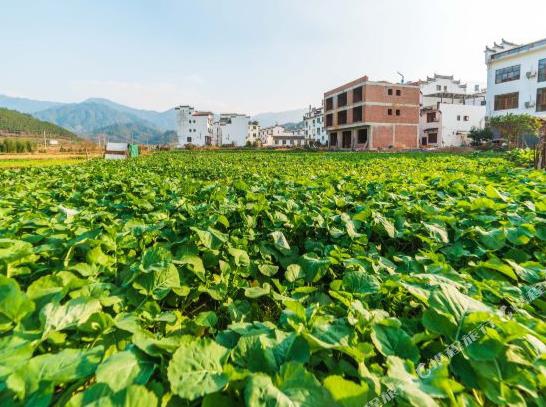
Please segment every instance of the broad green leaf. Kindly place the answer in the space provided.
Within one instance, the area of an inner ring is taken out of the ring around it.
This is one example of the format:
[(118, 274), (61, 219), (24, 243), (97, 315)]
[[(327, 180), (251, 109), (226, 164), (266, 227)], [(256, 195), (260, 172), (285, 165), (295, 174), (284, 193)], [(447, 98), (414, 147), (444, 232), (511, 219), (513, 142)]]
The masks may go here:
[(271, 377), (263, 374), (255, 374), (250, 377), (245, 388), (245, 396), (246, 404), (251, 406), (308, 407), (329, 407), (335, 404), (329, 392), (321, 386), (317, 379), (300, 364), (292, 362), (283, 365), (278, 375), (272, 381)]
[(419, 359), (419, 350), (412, 341), (410, 337), (403, 329), (379, 323), (375, 323), (372, 327), (371, 337), (372, 341), (381, 354), (385, 356), (398, 356), (404, 359), (409, 359), (415, 362)]
[(219, 391), (227, 385), (228, 381), (227, 377), (223, 372), (223, 365), (227, 357), (228, 353), (226, 349), (210, 339), (193, 339), (191, 342), (183, 343), (174, 354), (169, 364), (167, 373), (172, 391), (183, 399), (194, 400), (205, 395)]
[(264, 283), (262, 287), (259, 286), (246, 288), (245, 291), (245, 296), (249, 298), (258, 298), (269, 294), (271, 290), (271, 288), (270, 284), (266, 283)]
[(290, 246), (287, 241), (284, 235), (281, 231), (275, 231), (270, 234), (273, 240), (273, 242), (276, 248), (282, 252), (289, 252), (290, 250)]
[(98, 366), (96, 373), (96, 379), (97, 383), (106, 383), (115, 393), (132, 384), (146, 384), (155, 369), (154, 363), (144, 358), (142, 354), (137, 351), (133, 348), (122, 352), (117, 353), (111, 356)]
[(100, 311), (102, 307), (100, 303), (97, 299), (84, 297), (80, 297), (70, 300), (63, 304), (53, 303), (49, 303), (41, 310), (40, 317), (43, 323), (45, 337), (51, 331), (61, 331), (65, 329), (75, 327), (76, 325), (85, 323), (90, 316), (95, 313)]
[[(28, 298), (26, 294), (22, 292), (17, 282), (13, 279), (0, 274), (0, 332), (10, 327), (12, 322), (13, 323), (17, 324), (26, 316), (33, 312), (35, 307), (34, 303)], [(11, 323), (4, 325), (4, 320), (6, 319)]]
[(367, 384), (361, 385), (349, 380), (347, 380), (340, 376), (332, 375), (325, 378), (323, 383), (325, 388), (329, 391), (336, 403), (337, 403), (344, 407), (361, 407), (365, 405), (368, 399), (369, 389)]

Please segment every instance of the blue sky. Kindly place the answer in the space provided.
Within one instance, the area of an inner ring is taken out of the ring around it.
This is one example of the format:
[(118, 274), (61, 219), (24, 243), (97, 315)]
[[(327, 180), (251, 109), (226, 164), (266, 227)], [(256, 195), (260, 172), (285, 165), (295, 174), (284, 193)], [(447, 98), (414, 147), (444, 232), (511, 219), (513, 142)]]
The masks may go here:
[(323, 91), (365, 74), (376, 80), (399, 80), (396, 71), (402, 71), (408, 79), (423, 78), (432, 73), (453, 74), (464, 81), (485, 82), (484, 46), (502, 37), (517, 42), (528, 42), (546, 37), (546, 0), (381, 0), (182, 0), (131, 1), (125, 0), (0, 0), (0, 94), (74, 103), (90, 97), (103, 97), (135, 107), (164, 110), (178, 104), (192, 104), (200, 109), (253, 113), (287, 110), (320, 104)]

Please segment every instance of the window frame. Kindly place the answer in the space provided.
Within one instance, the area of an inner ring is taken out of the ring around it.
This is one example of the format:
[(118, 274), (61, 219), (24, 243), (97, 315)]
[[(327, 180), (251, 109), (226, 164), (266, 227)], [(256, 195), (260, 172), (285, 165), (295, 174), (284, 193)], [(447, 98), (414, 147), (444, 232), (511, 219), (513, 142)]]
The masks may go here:
[[(352, 122), (354, 123), (358, 123), (363, 121), (363, 117), (362, 106), (356, 106), (358, 107), (353, 107), (353, 112), (352, 110), (353, 115), (353, 119)], [(358, 114), (354, 114), (357, 113), (358, 111)]]
[[(493, 104), (494, 111), (498, 111), (509, 110), (518, 109), (519, 107), (519, 92), (511, 92), (509, 93), (494, 95), (494, 106)], [(500, 106), (501, 103), (501, 98), (503, 98), (502, 100), (509, 100), (510, 97), (514, 97), (514, 94), (517, 101), (517, 102), (514, 106), (510, 107), (510, 106), (507, 107), (508, 103), (504, 103), (503, 106)]]
[(361, 102), (363, 99), (363, 87), (361, 86), (354, 88), (352, 92), (353, 102), (354, 103)]
[(537, 82), (545, 82), (546, 80), (546, 58), (544, 58), (538, 61), (538, 67)]
[(495, 70), (495, 84), (499, 84), (503, 83), (510, 82), (521, 79), (521, 63), (516, 65), (508, 66), (509, 67), (500, 68)]
[[(546, 112), (546, 87), (542, 87), (537, 89), (536, 104), (536, 111), (539, 112)], [(542, 100), (541, 104), (539, 104), (539, 96)], [(541, 107), (541, 109), (538, 108)]]

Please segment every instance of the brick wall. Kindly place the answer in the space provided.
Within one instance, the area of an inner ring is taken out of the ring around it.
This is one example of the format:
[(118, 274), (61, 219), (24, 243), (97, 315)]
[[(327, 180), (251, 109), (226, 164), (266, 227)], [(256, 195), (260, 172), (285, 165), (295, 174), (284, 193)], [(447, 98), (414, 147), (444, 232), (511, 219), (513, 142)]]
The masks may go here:
[[(419, 105), (420, 99), (420, 91), (419, 87), (414, 87), (398, 86), (395, 84), (368, 84), (364, 86), (364, 91), (363, 95), (366, 102), (401, 104), (408, 104)], [(392, 95), (387, 94), (389, 89), (392, 89)], [(396, 96), (396, 90), (400, 91), (400, 96)]]
[(395, 147), (400, 148), (418, 148), (418, 126), (396, 125), (395, 134)]
[[(379, 123), (410, 123), (419, 124), (419, 107), (400, 106), (392, 105), (383, 106), (371, 105), (365, 105), (363, 117), (364, 122)], [(392, 109), (392, 115), (388, 115), (388, 109)], [(400, 116), (396, 116), (396, 110), (400, 110)]]
[(372, 127), (372, 148), (386, 148), (393, 144), (393, 125), (377, 125)]

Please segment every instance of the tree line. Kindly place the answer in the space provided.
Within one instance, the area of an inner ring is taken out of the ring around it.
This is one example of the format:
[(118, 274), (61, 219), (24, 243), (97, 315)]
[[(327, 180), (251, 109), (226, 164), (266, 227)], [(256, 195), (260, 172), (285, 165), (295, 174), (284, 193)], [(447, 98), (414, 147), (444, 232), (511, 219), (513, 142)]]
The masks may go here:
[(19, 153), (32, 152), (36, 150), (36, 144), (31, 142), (30, 140), (22, 140), (4, 139), (0, 144), (0, 153)]

